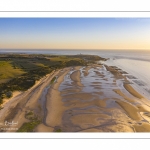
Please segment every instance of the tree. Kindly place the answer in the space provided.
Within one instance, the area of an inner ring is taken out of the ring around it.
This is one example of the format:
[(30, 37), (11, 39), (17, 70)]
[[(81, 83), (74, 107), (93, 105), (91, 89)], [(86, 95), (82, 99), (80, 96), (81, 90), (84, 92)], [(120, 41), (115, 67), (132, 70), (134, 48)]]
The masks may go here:
[(9, 90), (6, 94), (6, 97), (9, 98), (13, 96), (12, 92), (10, 91)]

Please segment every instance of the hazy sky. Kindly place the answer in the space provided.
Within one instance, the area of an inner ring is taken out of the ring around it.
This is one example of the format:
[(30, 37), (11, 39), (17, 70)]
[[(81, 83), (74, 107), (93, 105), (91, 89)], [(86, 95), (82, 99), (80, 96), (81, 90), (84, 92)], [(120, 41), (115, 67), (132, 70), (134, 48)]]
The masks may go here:
[(0, 18), (0, 49), (150, 49), (150, 18), (91, 18)]

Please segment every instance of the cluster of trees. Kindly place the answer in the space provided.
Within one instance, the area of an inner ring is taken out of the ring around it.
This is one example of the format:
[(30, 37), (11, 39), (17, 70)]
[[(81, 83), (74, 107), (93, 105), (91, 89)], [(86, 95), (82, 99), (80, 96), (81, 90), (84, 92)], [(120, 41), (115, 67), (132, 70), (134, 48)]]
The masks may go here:
[(14, 91), (25, 91), (31, 87), (35, 84), (36, 80), (38, 80), (42, 77), (51, 72), (52, 70), (48, 68), (41, 67), (41, 69), (32, 70), (27, 73), (24, 74), (19, 77), (14, 78), (6, 83), (4, 83), (0, 84), (0, 105), (3, 101), (3, 98), (8, 98), (12, 97), (13, 94), (11, 93)]
[(103, 58), (99, 56), (95, 55), (81, 55), (83, 54), (78, 55), (72, 56), (74, 55), (67, 56), (73, 58), (74, 57), (79, 58), (83, 60), (84, 60), (84, 62), (85, 64), (94, 63), (97, 61), (101, 61), (99, 60), (105, 61), (108, 59), (104, 58)]

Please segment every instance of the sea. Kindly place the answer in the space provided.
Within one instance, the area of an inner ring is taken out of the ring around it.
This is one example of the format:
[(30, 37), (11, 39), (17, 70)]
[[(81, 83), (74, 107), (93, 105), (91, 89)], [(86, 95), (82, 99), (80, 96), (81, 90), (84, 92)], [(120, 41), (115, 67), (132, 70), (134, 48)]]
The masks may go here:
[(11, 53), (33, 54), (42, 54), (61, 55), (72, 55), (81, 54), (96, 55), (100, 56), (104, 58), (108, 58), (108, 60), (104, 62), (100, 62), (104, 64), (105, 64), (109, 66), (116, 66), (129, 74), (126, 75), (130, 78), (127, 79), (131, 82), (133, 87), (145, 97), (150, 100), (150, 49), (149, 51), (141, 50), (34, 50), (17, 50), (2, 50), (1, 48), (0, 53), (1, 54), (7, 53)]

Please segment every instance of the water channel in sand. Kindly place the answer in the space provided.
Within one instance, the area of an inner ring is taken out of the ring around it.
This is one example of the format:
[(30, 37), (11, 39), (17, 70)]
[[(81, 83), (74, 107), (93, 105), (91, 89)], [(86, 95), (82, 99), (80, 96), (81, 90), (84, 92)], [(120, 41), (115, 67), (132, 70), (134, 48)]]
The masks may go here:
[[(95, 65), (72, 67), (65, 68), (57, 71), (45, 77), (36, 85), (28, 91), (22, 93), (22, 95), (17, 97), (13, 100), (8, 102), (7, 107), (1, 110), (2, 117), (0, 119), (1, 122), (11, 117), (15, 121), (19, 121), (18, 127), (20, 127), (23, 123), (28, 121), (25, 117), (25, 113), (28, 111), (32, 111), (38, 116), (42, 118), (42, 122), (33, 130), (36, 132), (51, 132), (59, 130), (65, 132), (150, 132), (150, 104), (149, 100), (142, 96), (133, 89), (132, 84), (128, 81), (127, 77), (128, 73), (126, 73), (122, 70), (118, 68), (104, 65), (99, 65), (95, 64)], [(57, 77), (56, 81), (52, 84), (50, 84), (52, 79), (54, 76)]]
[[(149, 106), (149, 102), (145, 103), (146, 99), (140, 99), (131, 94), (130, 90), (124, 88), (124, 84), (128, 81), (123, 77), (118, 78), (106, 69), (104, 65), (95, 65), (91, 66), (83, 67), (78, 67), (70, 68), (63, 77), (64, 80), (55, 87), (55, 91), (51, 92), (51, 96), (46, 98), (49, 104), (53, 105), (47, 107), (49, 114), (46, 119), (48, 125), (61, 130), (65, 132), (106, 132), (121, 132), (150, 131), (150, 126), (148, 120), (143, 114), (148, 113), (148, 116), (150, 110)], [(58, 98), (54, 98), (57, 93)]]

